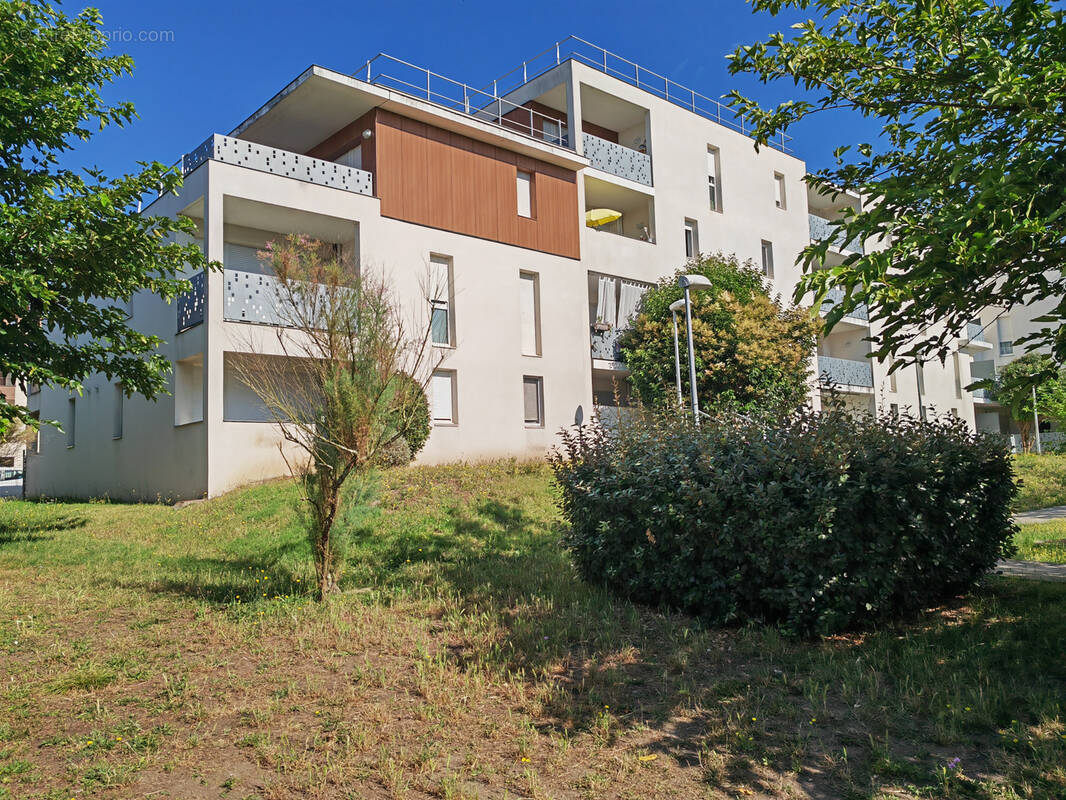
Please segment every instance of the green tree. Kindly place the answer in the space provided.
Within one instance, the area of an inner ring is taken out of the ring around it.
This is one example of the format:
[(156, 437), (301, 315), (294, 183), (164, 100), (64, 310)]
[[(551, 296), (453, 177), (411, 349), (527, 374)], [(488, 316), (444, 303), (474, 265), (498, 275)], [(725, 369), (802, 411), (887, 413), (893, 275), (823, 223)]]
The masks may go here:
[[(112, 179), (95, 169), (77, 171), (60, 166), (60, 157), (104, 127), (129, 123), (135, 115), (131, 103), (107, 104), (100, 91), (119, 76), (131, 74), (133, 63), (128, 56), (104, 56), (107, 43), (98, 11), (89, 8), (71, 19), (40, 0), (0, 0), (0, 287), (0, 370), (22, 383), (56, 386), (80, 392), (84, 377), (96, 371), (151, 399), (166, 390), (169, 362), (155, 351), (159, 340), (130, 328), (125, 305), (135, 292), (146, 289), (169, 299), (188, 286), (177, 277), (187, 264), (194, 270), (207, 266), (203, 254), (196, 245), (176, 243), (177, 234), (194, 232), (192, 221), (139, 215), (136, 204), (145, 193), (171, 192), (181, 185), (181, 175), (159, 163), (141, 164), (139, 172)], [(3, 403), (0, 407), (0, 429), (18, 423), (36, 425), (23, 407)]]
[[(684, 296), (676, 280), (682, 273), (699, 273), (710, 279), (712, 288), (692, 294), (693, 334), (700, 405), (749, 413), (797, 408), (807, 398), (810, 360), (820, 325), (804, 308), (785, 308), (769, 295), (770, 284), (750, 262), (741, 265), (735, 256), (716, 255), (702, 257), (661, 281), (644, 295), (638, 316), (620, 342), (634, 392), (645, 405), (660, 407), (676, 403), (676, 391), (671, 304)], [(681, 316), (679, 329), (682, 364), (687, 364), (687, 343)], [(683, 396), (688, 399), (688, 370), (682, 366)]]
[(353, 533), (354, 521), (372, 491), (371, 471), (379, 466), (408, 462), (428, 438), (430, 424), (424, 387), (432, 371), (428, 324), (414, 335), (405, 328), (404, 316), (385, 282), (337, 254), (336, 249), (297, 234), (270, 245), (260, 256), (271, 264), (278, 286), (277, 312), (281, 320), (274, 342), (252, 331), (234, 362), (241, 380), (255, 393), (278, 426), (284, 441), (281, 451), (300, 490), (316, 573), (319, 600), (336, 591), (343, 571), (346, 540)]
[(851, 190), (870, 200), (863, 211), (844, 215), (835, 233), (847, 241), (883, 241), (885, 250), (847, 256), (842, 265), (820, 270), (829, 243), (812, 244), (801, 255), (807, 273), (797, 289), (797, 298), (812, 289), (819, 298), (831, 285), (843, 288), (848, 298), (826, 317), (829, 327), (862, 302), (885, 324), (872, 334), (878, 356), (895, 353), (904, 360), (925, 360), (948, 352), (955, 333), (984, 306), (1006, 307), (1048, 297), (1058, 299), (1042, 331), (1027, 340), (1032, 347), (1047, 343), (1060, 361), (1066, 360), (1066, 337), (1060, 324), (1066, 314), (1066, 283), (1059, 270), (1066, 258), (1066, 29), (1062, 5), (1051, 0), (912, 2), (901, 0), (752, 0), (753, 9), (776, 15), (784, 9), (813, 10), (818, 17), (793, 26), (793, 34), (776, 33), (763, 42), (738, 48), (731, 56), (731, 73), (752, 73), (764, 82), (790, 81), (806, 94), (769, 109), (734, 91), (733, 106), (746, 115), (759, 145), (806, 117), (826, 111), (853, 111), (878, 122), (881, 136), (869, 143), (841, 143), (835, 166), (808, 178), (811, 185), (823, 193)]
[(1053, 358), (1045, 354), (1029, 353), (1005, 365), (995, 377), (975, 382), (972, 387), (987, 389), (993, 399), (1005, 408), (1018, 427), (1022, 440), (1022, 449), (1026, 452), (1031, 451), (1035, 438), (1034, 429), (1034, 389), (1036, 401), (1035, 408), (1041, 419), (1052, 419), (1058, 421), (1066, 421), (1066, 373), (1058, 369)]

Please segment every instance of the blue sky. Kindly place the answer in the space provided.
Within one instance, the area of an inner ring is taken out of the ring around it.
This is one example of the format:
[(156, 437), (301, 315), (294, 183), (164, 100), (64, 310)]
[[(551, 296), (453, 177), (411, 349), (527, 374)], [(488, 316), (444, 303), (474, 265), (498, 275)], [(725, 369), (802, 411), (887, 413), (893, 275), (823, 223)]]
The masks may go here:
[[(76, 148), (67, 163), (99, 166), (111, 175), (131, 170), (138, 159), (171, 163), (213, 132), (227, 132), (313, 62), (349, 74), (380, 51), (479, 87), (569, 35), (577, 35), (713, 98), (733, 88), (752, 93), (765, 104), (782, 101), (795, 93), (785, 84), (763, 87), (747, 76), (729, 76), (725, 55), (739, 44), (753, 42), (798, 20), (753, 13), (743, 0), (599, 4), (597, 11), (577, 11), (578, 4), (548, 0), (506, 5), (478, 0), (425, 4), (326, 2), (307, 4), (279, 1), (162, 3), (125, 0), (102, 0), (94, 5), (101, 10), (113, 51), (130, 53), (136, 64), (133, 76), (119, 81), (105, 94), (111, 100), (130, 99), (141, 117), (124, 130), (108, 130)], [(831, 118), (812, 118), (791, 132), (795, 151), (812, 169), (830, 165), (834, 146), (872, 136), (870, 124), (854, 116), (836, 114)], [(74, 14), (86, 3), (64, 3), (65, 13)]]

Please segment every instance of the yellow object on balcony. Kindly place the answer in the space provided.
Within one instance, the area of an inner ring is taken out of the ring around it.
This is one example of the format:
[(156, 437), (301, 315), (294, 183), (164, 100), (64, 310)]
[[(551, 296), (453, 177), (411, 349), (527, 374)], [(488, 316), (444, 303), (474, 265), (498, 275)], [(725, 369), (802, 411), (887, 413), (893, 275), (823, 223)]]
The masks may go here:
[(598, 227), (618, 220), (622, 216), (621, 212), (605, 208), (587, 210), (585, 217), (586, 225), (590, 227)]

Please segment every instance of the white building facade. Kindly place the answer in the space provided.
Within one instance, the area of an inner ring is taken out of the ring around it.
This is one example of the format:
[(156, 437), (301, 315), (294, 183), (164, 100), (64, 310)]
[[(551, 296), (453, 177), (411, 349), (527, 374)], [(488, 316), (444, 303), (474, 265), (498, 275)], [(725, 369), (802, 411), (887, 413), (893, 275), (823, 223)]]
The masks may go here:
[[(161, 350), (174, 364), (170, 395), (154, 402), (126, 397), (100, 375), (87, 380), (83, 396), (47, 388), (30, 396), (31, 409), (64, 425), (62, 431), (46, 427), (27, 465), (27, 496), (92, 496), (165, 501), (216, 495), (243, 483), (285, 474), (277, 429), (237, 374), (241, 353), (269, 348), (274, 336), (270, 269), (254, 256), (268, 241), (296, 232), (333, 244), (387, 278), (413, 319), (433, 315), (435, 344), (444, 359), (429, 383), (434, 427), (419, 462), (542, 457), (560, 429), (615, 403), (615, 384), (625, 386), (626, 370), (615, 345), (646, 287), (699, 253), (724, 252), (763, 266), (781, 296), (790, 298), (801, 273), (795, 259), (847, 201), (808, 197), (805, 162), (781, 148), (754, 149), (740, 122), (716, 102), (573, 37), (480, 90), (380, 55), (352, 76), (312, 66), (227, 136), (213, 135), (181, 160), (185, 179), (181, 193), (157, 198), (144, 212), (193, 218), (206, 256), (226, 270), (190, 275), (194, 289), (173, 306), (142, 292), (130, 308), (133, 326), (166, 341)], [(992, 345), (962, 337), (950, 361), (895, 372), (869, 358), (869, 321), (861, 310), (821, 339), (811, 365), (855, 410), (955, 414), (974, 424), (974, 400), (965, 390), (973, 357)], [(438, 276), (448, 291), (429, 309), (424, 287), (426, 274)], [(586, 212), (596, 209), (620, 211), (621, 219), (599, 227), (585, 225)], [(830, 260), (848, 255), (831, 247)]]

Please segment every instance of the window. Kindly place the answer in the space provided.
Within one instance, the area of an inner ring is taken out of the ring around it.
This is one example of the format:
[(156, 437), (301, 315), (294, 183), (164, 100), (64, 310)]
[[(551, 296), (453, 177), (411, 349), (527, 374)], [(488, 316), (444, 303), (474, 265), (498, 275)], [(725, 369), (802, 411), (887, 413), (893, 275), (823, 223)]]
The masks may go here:
[(1013, 342), (1008, 340), (1006, 341), (999, 341), (999, 354), (1002, 356), (1010, 355), (1013, 354)]
[(532, 217), (532, 209), (533, 205), (532, 196), (532, 174), (519, 170), (517, 173), (517, 212), (519, 216), (528, 218)]
[(783, 174), (775, 172), (774, 177), (775, 206), (779, 209), (786, 210), (786, 199), (785, 178)]
[(899, 405), (896, 403), (891, 403), (890, 406), (890, 413), (893, 418), (899, 418)]
[(524, 421), (526, 425), (539, 427), (543, 426), (543, 381), (542, 377), (523, 376)]
[(693, 258), (699, 254), (698, 230), (698, 225), (696, 221), (691, 219), (685, 219), (684, 228), (684, 234), (685, 254), (687, 258)]
[(456, 406), (455, 371), (440, 370), (433, 373), (431, 380), (431, 396), (433, 423), (439, 425), (457, 424)]
[(897, 392), (897, 372), (892, 370), (895, 361), (890, 358), (888, 362), (889, 374), (889, 390), (892, 392)]
[(520, 314), (521, 336), (521, 351), (523, 355), (532, 356), (541, 356), (541, 343), (539, 309), (539, 276), (535, 273), (522, 271), (520, 275)]
[(237, 244), (230, 242), (223, 242), (223, 262), (225, 269), (246, 272), (256, 274), (270, 274), (272, 270), (269, 263), (261, 261), (257, 255), (261, 248)]
[(953, 362), (954, 380), (955, 396), (958, 398), (962, 398), (962, 383), (959, 357), (958, 353), (952, 353)]
[[(203, 355), (199, 355), (175, 362), (174, 379), (174, 424), (178, 426), (203, 421)], [(224, 384), (225, 382), (225, 360), (224, 362)]]
[(762, 270), (766, 276), (772, 278), (774, 274), (773, 249), (771, 241), (762, 240), (761, 245), (761, 250)]
[(709, 206), (712, 211), (722, 211), (722, 204), (720, 172), (720, 161), (718, 149), (709, 146), (707, 152), (707, 166), (709, 201)]
[(999, 343), (999, 355), (1004, 356), (1013, 355), (1013, 343), (1012, 322), (1009, 315), (1000, 316), (996, 321), (997, 335), (997, 339)]
[(76, 399), (72, 397), (68, 401), (68, 406), (66, 430), (67, 436), (67, 447), (72, 449), (75, 445), (76, 409)]
[(337, 158), (336, 163), (349, 167), (357, 169), (362, 169), (361, 145), (360, 144), (348, 151)]
[(112, 439), (120, 439), (123, 437), (123, 427), (124, 393), (121, 384), (116, 383), (114, 386), (114, 405), (113, 428)]
[(445, 256), (431, 255), (428, 291), (431, 309), (431, 339), (434, 345), (454, 346), (454, 336), (453, 301), (452, 259)]

